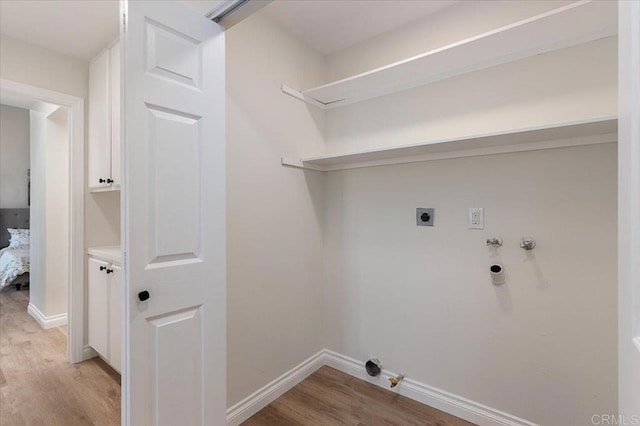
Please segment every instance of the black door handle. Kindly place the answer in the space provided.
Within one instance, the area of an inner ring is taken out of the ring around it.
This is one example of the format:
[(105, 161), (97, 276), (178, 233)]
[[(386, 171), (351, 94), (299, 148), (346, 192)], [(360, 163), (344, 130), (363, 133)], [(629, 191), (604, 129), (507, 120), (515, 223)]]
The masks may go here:
[(113, 269), (107, 269), (106, 272), (108, 274), (113, 273)]
[(101, 271), (105, 270), (106, 269), (108, 268), (105, 266), (100, 266), (99, 269)]
[(150, 296), (149, 292), (145, 290), (138, 293), (138, 297), (140, 301), (145, 301), (149, 299), (150, 297)]
[(99, 183), (106, 183), (106, 180), (102, 178), (99, 178)]
[(113, 179), (108, 178), (107, 180), (106, 178), (106, 183), (112, 183), (114, 182)]

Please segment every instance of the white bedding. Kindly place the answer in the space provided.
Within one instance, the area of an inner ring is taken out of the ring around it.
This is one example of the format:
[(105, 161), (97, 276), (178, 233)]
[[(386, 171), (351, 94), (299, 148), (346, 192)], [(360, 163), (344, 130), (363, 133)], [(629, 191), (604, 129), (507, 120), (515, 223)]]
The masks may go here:
[(30, 263), (29, 250), (29, 246), (24, 246), (20, 247), (7, 247), (0, 250), (0, 289), (9, 284), (18, 276), (29, 271)]

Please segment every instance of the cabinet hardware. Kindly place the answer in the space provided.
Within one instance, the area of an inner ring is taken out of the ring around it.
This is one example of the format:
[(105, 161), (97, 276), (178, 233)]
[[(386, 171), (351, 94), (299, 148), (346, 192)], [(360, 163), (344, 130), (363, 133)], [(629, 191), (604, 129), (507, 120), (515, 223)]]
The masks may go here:
[(110, 184), (114, 182), (114, 180), (110, 178), (108, 178), (107, 180), (106, 178), (106, 183), (109, 183)]
[(99, 178), (99, 183), (106, 183), (107, 181), (105, 179), (101, 178)]
[(113, 269), (107, 269), (106, 272), (108, 274), (113, 273)]
[(99, 269), (101, 271), (105, 270), (106, 269), (108, 268), (104, 266), (100, 266)]
[(139, 300), (143, 302), (149, 299), (150, 297), (150, 296), (149, 292), (145, 290), (138, 293), (138, 296)]

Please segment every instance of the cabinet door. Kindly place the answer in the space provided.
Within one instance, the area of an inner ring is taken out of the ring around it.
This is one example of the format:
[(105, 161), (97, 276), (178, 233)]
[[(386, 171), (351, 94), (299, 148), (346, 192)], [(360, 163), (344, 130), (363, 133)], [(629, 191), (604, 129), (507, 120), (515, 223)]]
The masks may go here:
[(109, 345), (108, 333), (109, 321), (108, 313), (109, 297), (108, 281), (106, 271), (108, 263), (97, 259), (89, 258), (88, 263), (88, 331), (89, 345), (106, 359), (109, 359), (108, 345)]
[(111, 265), (109, 270), (114, 271), (110, 274), (109, 283), (110, 294), (109, 313), (109, 338), (110, 342), (109, 347), (109, 361), (113, 368), (120, 372), (122, 361), (121, 345), (122, 327), (122, 299), (123, 293), (122, 289), (123, 285), (121, 270), (120, 266), (115, 265)]
[(110, 50), (110, 86), (111, 100), (110, 104), (111, 124), (111, 178), (113, 181), (113, 185), (120, 185), (121, 177), (121, 170), (120, 166), (121, 160), (121, 152), (120, 148), (121, 144), (120, 109), (120, 53), (120, 42), (117, 42)]
[[(89, 127), (88, 166), (88, 188), (98, 188), (110, 186), (106, 181), (111, 175), (110, 165), (111, 151), (110, 135), (109, 80), (109, 51), (105, 51), (90, 64), (89, 77)], [(101, 178), (105, 182), (100, 182)]]

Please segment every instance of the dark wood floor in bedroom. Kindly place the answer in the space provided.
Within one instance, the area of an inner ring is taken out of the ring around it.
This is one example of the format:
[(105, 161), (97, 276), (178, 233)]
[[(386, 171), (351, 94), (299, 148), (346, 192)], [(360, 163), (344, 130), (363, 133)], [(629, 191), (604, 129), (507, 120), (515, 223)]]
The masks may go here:
[(27, 312), (29, 297), (28, 290), (17, 291), (10, 287), (0, 292), (0, 426), (42, 425), (52, 426), (99, 425), (110, 426), (120, 425), (120, 379), (118, 374), (97, 357), (79, 364), (69, 365), (66, 360), (67, 342), (64, 329), (58, 328), (43, 330)]
[(389, 425), (452, 426), (471, 425), (473, 424), (443, 412), (350, 376), (326, 366), (320, 369), (248, 420), (242, 426), (257, 426), (276, 425), (280, 426), (307, 425), (367, 425), (376, 426)]

